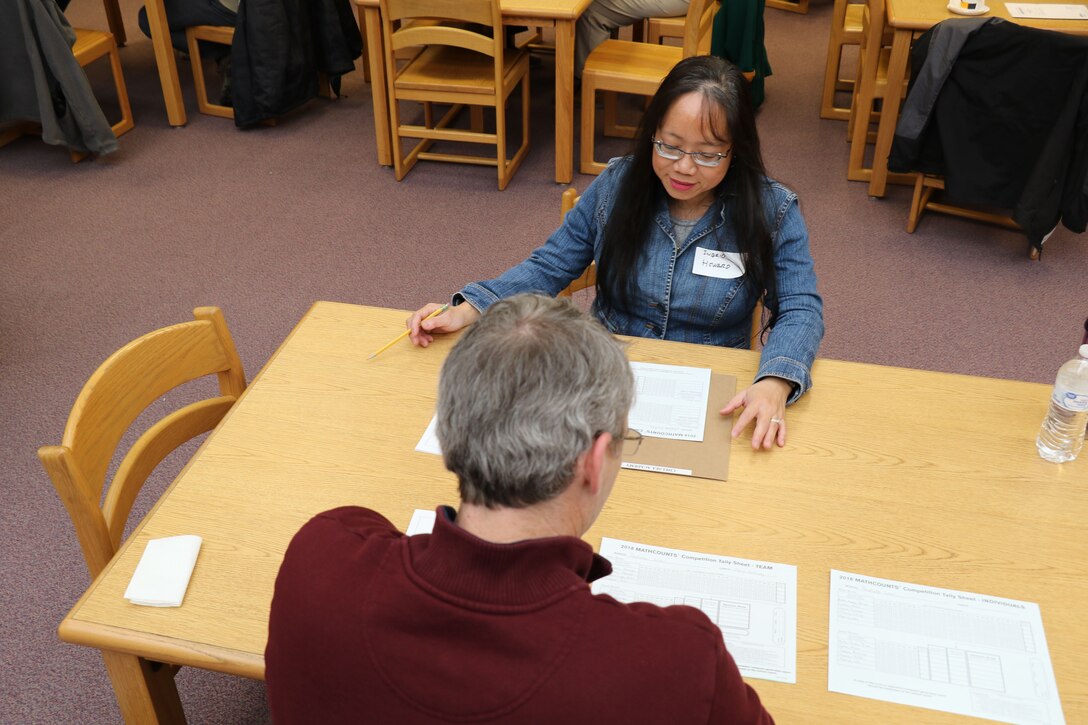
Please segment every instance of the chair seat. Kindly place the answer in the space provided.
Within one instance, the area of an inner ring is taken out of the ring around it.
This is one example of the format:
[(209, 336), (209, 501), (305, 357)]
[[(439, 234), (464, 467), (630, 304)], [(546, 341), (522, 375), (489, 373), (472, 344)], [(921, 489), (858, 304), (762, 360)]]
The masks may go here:
[(232, 45), (235, 29), (233, 26), (202, 25), (192, 26), (189, 29), (198, 39), (225, 45)]
[[(489, 56), (450, 46), (429, 46), (415, 58), (399, 73), (394, 82), (398, 91), (446, 92), (491, 95), (495, 93), (494, 61)], [(504, 89), (512, 88), (521, 74), (522, 66), (528, 64), (528, 53), (524, 50), (510, 50), (503, 54)]]
[(76, 28), (76, 41), (72, 48), (73, 55), (82, 66), (108, 53), (116, 45), (111, 33), (95, 30)]
[(609, 76), (609, 90), (626, 92), (629, 88), (619, 86), (625, 83), (630, 84), (630, 92), (652, 95), (661, 81), (683, 57), (683, 48), (673, 46), (653, 45), (620, 40), (606, 40), (591, 53), (585, 64), (583, 72), (583, 82), (599, 73)]

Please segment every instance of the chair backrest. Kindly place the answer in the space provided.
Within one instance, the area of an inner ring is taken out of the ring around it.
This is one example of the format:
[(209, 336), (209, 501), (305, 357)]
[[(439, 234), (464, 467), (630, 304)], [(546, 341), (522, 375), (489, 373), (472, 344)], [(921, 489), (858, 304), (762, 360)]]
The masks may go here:
[[(157, 465), (181, 444), (213, 428), (246, 388), (243, 368), (225, 321), (218, 307), (204, 307), (193, 310), (196, 320), (156, 330), (133, 341), (111, 355), (92, 375), (80, 392), (67, 421), (60, 446), (42, 446), (37, 453), (71, 516), (92, 578), (104, 568), (119, 547), (125, 524), (140, 488)], [(100, 506), (107, 472), (116, 449), (131, 424), (153, 402), (177, 386), (216, 373), (221, 396), (195, 402), (169, 414), (142, 434), (124, 456)]]
[(690, 57), (701, 54), (705, 54), (709, 51), (711, 38), (711, 31), (715, 14), (721, 3), (716, 0), (691, 0), (685, 20), (683, 42), (683, 57)]
[[(571, 282), (558, 296), (563, 297), (570, 297), (575, 293), (596, 285), (596, 268), (595, 263), (591, 263), (580, 277)], [(753, 311), (749, 339), (751, 348), (755, 350), (760, 341), (760, 335), (762, 326), (763, 310), (762, 300), (758, 300)], [(574, 188), (569, 188), (563, 192), (561, 199), (561, 223), (569, 211), (573, 209), (580, 197)]]
[(381, 0), (380, 4), (387, 57), (387, 66), (392, 71), (396, 66), (393, 57), (398, 50), (429, 45), (455, 46), (494, 57), (496, 62), (496, 88), (501, 87), (500, 76), (503, 66), (504, 37), (501, 12), (498, 0)]

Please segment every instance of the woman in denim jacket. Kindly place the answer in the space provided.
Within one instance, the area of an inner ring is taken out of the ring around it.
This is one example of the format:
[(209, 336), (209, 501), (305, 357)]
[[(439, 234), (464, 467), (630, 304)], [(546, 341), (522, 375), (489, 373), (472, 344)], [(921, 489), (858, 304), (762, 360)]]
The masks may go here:
[(720, 413), (727, 415), (743, 407), (731, 434), (736, 438), (754, 419), (753, 448), (783, 446), (786, 438), (785, 408), (812, 386), (810, 370), (825, 329), (806, 228), (794, 193), (766, 177), (754, 117), (742, 75), (733, 65), (717, 57), (701, 56), (682, 60), (666, 77), (643, 116), (631, 156), (614, 160), (588, 188), (557, 231), (525, 261), (493, 280), (470, 284), (454, 296), (452, 307), (430, 320), (423, 319), (440, 306), (432, 302), (413, 314), (407, 321), (413, 343), (426, 347), (436, 333), (451, 332), (473, 322), (495, 301), (523, 291), (556, 295), (595, 261), (598, 269), (594, 313), (612, 333), (741, 348), (748, 347), (751, 316), (760, 297), (768, 313), (760, 365), (753, 384), (736, 395)]

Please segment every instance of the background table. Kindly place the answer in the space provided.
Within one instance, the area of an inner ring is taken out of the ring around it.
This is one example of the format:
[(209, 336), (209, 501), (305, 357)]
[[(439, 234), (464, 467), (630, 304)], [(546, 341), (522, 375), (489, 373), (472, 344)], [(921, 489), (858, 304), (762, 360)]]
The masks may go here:
[[(751, 680), (779, 723), (815, 722), (832, 714), (837, 722), (955, 722), (961, 717), (827, 692), (829, 569), (1039, 602), (1067, 721), (1088, 723), (1088, 634), (1081, 615), (1088, 596), (1088, 460), (1060, 466), (1039, 459), (1033, 441), (1050, 396), (1047, 386), (819, 359), (814, 370), (815, 388), (787, 411), (791, 435), (786, 449), (753, 453), (747, 435), (733, 444), (728, 482), (623, 470), (598, 522), (585, 538), (596, 547), (603, 535), (656, 545), (798, 565), (798, 681), (796, 685)], [(278, 565), (293, 533), (315, 513), (348, 503), (374, 507), (403, 530), (415, 509), (457, 503), (456, 483), (437, 457), (412, 451), (433, 413), (438, 369), (454, 340), (442, 337), (426, 350), (401, 343), (370, 362), (365, 358), (403, 328), (408, 313), (319, 301), (310, 311), (59, 628), (64, 641), (251, 677), (262, 678), (269, 606)], [(185, 533), (202, 535), (204, 543), (182, 608), (160, 609), (131, 606), (121, 597), (148, 539)], [(631, 360), (705, 366), (749, 384), (759, 359), (754, 352), (636, 339), (628, 349)]]
[[(507, 26), (537, 26), (553, 28), (555, 37), (555, 179), (557, 183), (569, 184), (573, 178), (574, 54), (575, 22), (592, 0), (500, 0), (503, 22)], [(366, 52), (370, 70), (374, 120), (378, 163), (389, 167), (393, 162), (387, 88), (385, 84), (385, 66), (381, 32), (380, 8), (378, 0), (355, 0), (363, 12)]]
[[(940, 0), (886, 0), (886, 25), (894, 30), (892, 47), (887, 73), (887, 89), (899, 88), (908, 77), (909, 67), (909, 52), (914, 32), (927, 30), (943, 20), (963, 17), (948, 10), (945, 3)], [(879, 122), (869, 189), (870, 196), (881, 197), (885, 196), (888, 179), (887, 159), (892, 145), (900, 107), (900, 103), (885, 99)], [(1014, 18), (1008, 12), (1002, 0), (989, 0), (990, 11), (983, 17), (998, 17), (1021, 25), (1079, 35), (1088, 35), (1088, 21)]]

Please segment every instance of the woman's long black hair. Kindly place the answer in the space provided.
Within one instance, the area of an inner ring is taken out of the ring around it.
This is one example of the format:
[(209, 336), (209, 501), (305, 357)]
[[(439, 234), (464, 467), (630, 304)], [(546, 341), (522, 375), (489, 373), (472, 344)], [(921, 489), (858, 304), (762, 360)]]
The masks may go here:
[[(658, 201), (666, 193), (652, 166), (652, 139), (657, 133), (668, 111), (680, 97), (694, 91), (703, 95), (708, 127), (721, 142), (732, 142), (731, 163), (727, 175), (715, 190), (718, 199), (734, 193), (738, 250), (745, 260), (745, 281), (770, 313), (766, 327), (772, 327), (778, 309), (776, 289), (773, 244), (763, 201), (766, 174), (746, 79), (731, 62), (712, 56), (697, 56), (682, 60), (667, 75), (644, 113), (633, 143), (632, 163), (618, 187), (614, 206), (605, 227), (596, 287), (598, 303), (605, 309), (630, 311), (636, 294), (634, 285), (636, 268), (650, 238)], [(728, 129), (720, 128), (723, 115)]]

